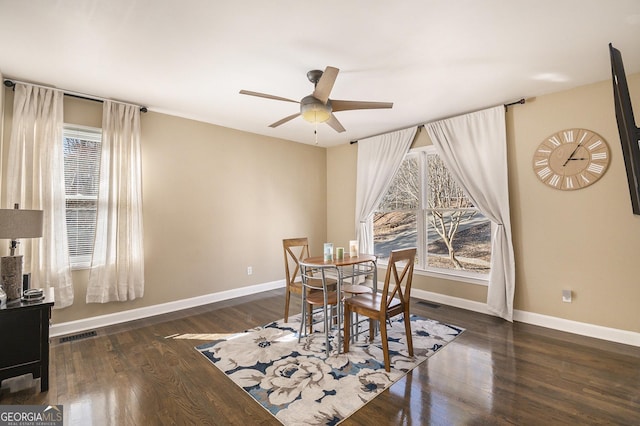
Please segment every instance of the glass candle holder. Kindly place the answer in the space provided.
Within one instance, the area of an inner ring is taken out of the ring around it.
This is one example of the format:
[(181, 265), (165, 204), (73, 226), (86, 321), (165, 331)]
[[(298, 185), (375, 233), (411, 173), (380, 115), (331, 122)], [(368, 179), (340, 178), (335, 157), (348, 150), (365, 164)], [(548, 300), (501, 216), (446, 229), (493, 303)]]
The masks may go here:
[(349, 253), (350, 257), (358, 257), (359, 253), (359, 244), (358, 240), (350, 240), (349, 245)]
[(333, 260), (333, 243), (324, 243), (324, 252), (323, 250), (324, 256), (324, 261), (329, 261)]

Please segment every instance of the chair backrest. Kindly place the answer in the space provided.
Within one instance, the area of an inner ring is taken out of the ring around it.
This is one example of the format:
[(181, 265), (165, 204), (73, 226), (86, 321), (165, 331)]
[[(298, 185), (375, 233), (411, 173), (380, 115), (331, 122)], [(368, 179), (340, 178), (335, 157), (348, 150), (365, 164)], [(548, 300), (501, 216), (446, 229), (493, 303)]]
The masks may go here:
[(417, 248), (407, 248), (409, 249), (396, 250), (392, 251), (390, 255), (382, 293), (381, 310), (385, 310), (393, 298), (397, 298), (407, 307), (409, 303), (416, 252)]
[(294, 283), (299, 274), (300, 270), (299, 262), (309, 256), (308, 237), (303, 238), (299, 238), (283, 239), (284, 258), (286, 278), (286, 285), (288, 288), (293, 281)]
[(300, 261), (300, 266), (302, 282), (302, 286), (307, 288), (307, 290), (324, 290), (325, 295), (330, 291), (328, 282), (331, 278), (331, 272), (333, 276), (337, 275), (337, 267), (333, 265), (306, 264), (302, 261)]

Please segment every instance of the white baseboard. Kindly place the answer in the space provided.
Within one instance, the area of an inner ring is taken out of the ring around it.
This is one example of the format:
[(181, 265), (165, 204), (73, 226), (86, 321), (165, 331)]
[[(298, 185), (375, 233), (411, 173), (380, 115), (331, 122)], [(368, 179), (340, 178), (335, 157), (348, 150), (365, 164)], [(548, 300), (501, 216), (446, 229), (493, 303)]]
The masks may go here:
[(487, 309), (487, 305), (484, 303), (473, 301), (466, 299), (450, 296), (412, 288), (411, 292), (411, 296), (421, 300), (435, 302), (472, 311), (490, 315), (494, 315)]
[(283, 287), (285, 286), (285, 280), (278, 280), (273, 282), (234, 289), (176, 301), (99, 316), (57, 324), (53, 324), (50, 329), (50, 336), (54, 337), (64, 335), (73, 334), (88, 330), (126, 322), (195, 307), (212, 303), (236, 298)]
[[(514, 310), (514, 321), (535, 325), (576, 334), (605, 340), (630, 345), (640, 347), (640, 333), (569, 320), (520, 310)], [(460, 308), (490, 315), (494, 315), (487, 308), (485, 303), (440, 294), (417, 289), (412, 289), (412, 297), (423, 300), (440, 303)]]
[(624, 344), (640, 347), (640, 333), (631, 331), (612, 328), (586, 323), (569, 320), (545, 315), (529, 312), (516, 310), (514, 313), (514, 320), (534, 325), (537, 325), (562, 331)]
[[(240, 288), (171, 302), (73, 321), (52, 325), (50, 331), (52, 337), (70, 334), (167, 313), (240, 297), (284, 287), (284, 279), (273, 282)], [(640, 333), (630, 331), (611, 328), (523, 311), (514, 310), (514, 320), (516, 321), (614, 342), (640, 347)], [(412, 297), (419, 299), (443, 304), (489, 315), (493, 315), (484, 303), (417, 289), (412, 289)]]

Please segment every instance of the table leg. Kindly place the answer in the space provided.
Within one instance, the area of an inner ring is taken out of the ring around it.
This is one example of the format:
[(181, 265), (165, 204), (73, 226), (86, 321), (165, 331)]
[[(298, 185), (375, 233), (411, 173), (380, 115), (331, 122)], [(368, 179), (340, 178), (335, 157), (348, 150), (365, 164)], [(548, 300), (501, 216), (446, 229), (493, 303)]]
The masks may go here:
[[(377, 263), (375, 259), (371, 261), (373, 266), (373, 285), (372, 283), (374, 293), (377, 293), (377, 283), (378, 285), (377, 276)], [(373, 327), (373, 336), (377, 335), (377, 329), (379, 325), (376, 321), (370, 321), (370, 327)]]
[(41, 346), (40, 377), (40, 382), (41, 392), (46, 392), (49, 388), (49, 332), (51, 307), (44, 309), (41, 313), (41, 334), (42, 338), (40, 346)]

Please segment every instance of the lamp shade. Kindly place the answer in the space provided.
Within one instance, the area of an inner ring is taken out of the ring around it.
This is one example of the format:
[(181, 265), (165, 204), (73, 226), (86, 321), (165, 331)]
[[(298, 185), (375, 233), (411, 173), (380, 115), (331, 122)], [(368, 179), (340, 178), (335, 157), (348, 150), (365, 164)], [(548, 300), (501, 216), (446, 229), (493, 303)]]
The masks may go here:
[(43, 210), (11, 209), (0, 209), (0, 239), (11, 239), (13, 240), (25, 238), (35, 238), (42, 237), (43, 233)]

